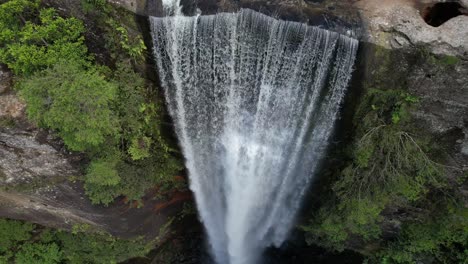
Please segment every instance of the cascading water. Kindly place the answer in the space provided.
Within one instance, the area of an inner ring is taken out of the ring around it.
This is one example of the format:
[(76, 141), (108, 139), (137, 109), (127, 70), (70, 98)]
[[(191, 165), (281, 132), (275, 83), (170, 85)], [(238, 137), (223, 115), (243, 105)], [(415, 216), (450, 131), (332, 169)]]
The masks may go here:
[(237, 13), (220, 13), (215, 15), (189, 17), (181, 16), (177, 1), (163, 0), (165, 10), (177, 16), (151, 19), (157, 66), (167, 102), (185, 158), (199, 213), (206, 229), (214, 258), (218, 264), (253, 264), (258, 262), (263, 249), (271, 245), (279, 246), (286, 238), (292, 226), (303, 195), (326, 149), (351, 74), (358, 42), (348, 37), (300, 23), (281, 21), (250, 10), (242, 10)]

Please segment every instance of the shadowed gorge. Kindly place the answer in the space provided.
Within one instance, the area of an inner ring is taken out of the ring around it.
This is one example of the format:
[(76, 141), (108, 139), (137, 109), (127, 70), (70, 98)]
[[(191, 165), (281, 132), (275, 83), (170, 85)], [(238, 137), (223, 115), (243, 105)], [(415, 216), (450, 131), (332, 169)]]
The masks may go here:
[[(303, 195), (326, 149), (351, 74), (358, 41), (345, 36), (299, 23), (277, 20), (253, 11), (244, 9), (237, 13), (221, 13), (216, 15), (188, 17), (180, 15), (162, 18), (151, 18), (156, 58), (162, 85), (165, 91), (167, 103), (184, 153), (199, 213), (207, 231), (213, 255), (217, 262), (237, 264), (258, 263), (262, 250), (271, 245), (280, 246), (287, 237), (292, 226)], [(166, 11), (174, 10), (173, 2), (166, 3)]]

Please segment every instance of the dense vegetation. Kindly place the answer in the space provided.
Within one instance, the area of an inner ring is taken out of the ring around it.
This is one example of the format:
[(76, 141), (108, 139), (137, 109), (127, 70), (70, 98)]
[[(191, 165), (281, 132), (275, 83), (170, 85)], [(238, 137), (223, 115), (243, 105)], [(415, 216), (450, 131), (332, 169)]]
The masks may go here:
[(132, 240), (127, 240), (117, 239), (109, 235), (102, 233), (87, 233), (82, 231), (86, 229), (85, 227), (77, 227), (72, 233), (45, 228), (28, 223), (12, 220), (0, 219), (0, 264), (5, 264), (13, 262), (19, 264), (38, 264), (73, 263), (79, 264), (86, 263), (117, 263), (135, 257), (143, 256), (147, 254), (151, 248), (152, 243), (145, 243), (142, 239)]
[[(341, 251), (346, 248), (354, 248), (369, 257), (368, 263), (464, 263), (468, 257), (468, 211), (464, 206), (459, 189), (460, 184), (466, 180), (460, 169), (444, 166), (443, 152), (430, 136), (416, 126), (411, 117), (410, 111), (418, 107), (419, 99), (409, 94), (402, 79), (398, 89), (387, 88), (388, 83), (378, 78), (391, 75), (389, 71), (393, 70), (392, 63), (388, 58), (382, 57), (380, 72), (376, 73), (375, 81), (367, 86), (364, 95), (358, 104), (353, 123), (354, 139), (348, 150), (338, 155), (342, 157), (341, 169), (330, 172), (331, 188), (326, 201), (308, 223), (301, 228), (305, 231), (309, 243), (318, 244), (328, 249)], [(453, 60), (441, 59), (422, 53), (422, 59), (436, 65), (432, 67), (450, 67), (454, 65)], [(459, 177), (457, 181), (448, 181), (446, 174), (450, 169)], [(367, 248), (356, 248), (352, 241), (366, 241)], [(399, 230), (396, 234), (387, 232), (389, 228)], [(377, 50), (387, 57), (385, 52)]]
[[(155, 185), (177, 187), (172, 178), (182, 167), (179, 159), (175, 157), (175, 152), (161, 134), (163, 109), (154, 88), (134, 69), (144, 61), (146, 47), (139, 34), (131, 34), (131, 29), (115, 20), (117, 10), (112, 8), (104, 1), (83, 0), (81, 3), (82, 13), (86, 14), (103, 34), (104, 43), (92, 43), (110, 54), (108, 59), (95, 60), (96, 54), (89, 52), (85, 36), (88, 32), (82, 20), (72, 17), (62, 17), (56, 9), (42, 6), (40, 0), (10, 0), (0, 4), (0, 63), (6, 64), (16, 75), (16, 88), (27, 104), (27, 115), (41, 127), (55, 131), (62, 138), (68, 150), (86, 153), (90, 160), (90, 164), (86, 170), (85, 189), (93, 203), (108, 204), (121, 195), (127, 196), (128, 200), (138, 200), (147, 188)], [(132, 19), (119, 14), (120, 18), (131, 24)]]

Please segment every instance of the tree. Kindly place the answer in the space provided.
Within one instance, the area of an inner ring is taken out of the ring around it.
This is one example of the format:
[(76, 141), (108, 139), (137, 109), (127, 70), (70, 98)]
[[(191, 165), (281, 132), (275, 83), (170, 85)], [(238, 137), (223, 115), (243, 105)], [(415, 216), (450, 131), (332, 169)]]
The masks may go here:
[(39, 9), (39, 1), (12, 0), (0, 5), (0, 62), (5, 63), (15, 74), (30, 75), (37, 71), (53, 65), (60, 60), (72, 60), (85, 65), (89, 64), (86, 46), (84, 44), (84, 37), (82, 36), (85, 31), (83, 23), (79, 20), (75, 18), (63, 18), (57, 15), (56, 10), (51, 8)]
[(44, 70), (25, 80), (20, 85), (20, 92), (28, 104), (28, 116), (43, 126), (56, 129), (70, 150), (82, 151), (96, 148), (105, 141), (108, 136), (118, 137), (118, 121), (111, 108), (112, 102), (116, 96), (116, 86), (105, 79), (96, 68), (86, 70), (74, 61), (61, 61), (51, 68)]
[(58, 245), (54, 243), (51, 244), (29, 243), (22, 246), (19, 252), (16, 254), (15, 261), (16, 264), (29, 264), (33, 263), (38, 264), (53, 264), (60, 263), (62, 257), (62, 253)]
[(24, 223), (17, 221), (12, 220), (0, 219), (0, 254), (6, 253), (10, 248), (14, 247), (19, 243), (23, 241), (29, 240), (31, 236), (30, 232), (34, 229), (33, 225), (29, 223)]
[(116, 166), (120, 159), (112, 156), (104, 159), (93, 160), (88, 168), (88, 172), (86, 176), (86, 182), (99, 185), (110, 186), (115, 186), (120, 182), (120, 178), (116, 169)]

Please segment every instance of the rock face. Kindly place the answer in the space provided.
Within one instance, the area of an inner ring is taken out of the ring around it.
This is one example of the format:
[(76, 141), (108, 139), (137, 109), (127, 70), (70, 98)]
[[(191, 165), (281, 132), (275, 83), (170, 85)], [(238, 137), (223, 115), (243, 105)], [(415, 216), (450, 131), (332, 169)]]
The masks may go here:
[[(168, 206), (167, 202), (155, 199), (155, 190), (149, 192), (143, 199), (144, 204), (141, 208), (125, 203), (123, 197), (108, 207), (92, 205), (85, 195), (83, 187), (80, 180), (82, 173), (72, 164), (71, 159), (45, 142), (40, 142), (38, 136), (39, 132), (0, 128), (0, 217), (25, 220), (56, 228), (71, 229), (76, 224), (85, 224), (96, 230), (101, 230), (120, 237), (131, 238), (142, 236), (152, 239), (158, 235), (160, 227), (167, 223), (168, 217), (177, 213), (184, 201), (191, 198), (190, 193), (184, 194), (183, 199), (176, 199)], [(174, 194), (175, 199), (182, 194)]]
[[(466, 151), (468, 143), (468, 62), (462, 57), (457, 57), (445, 55), (436, 55), (423, 48), (416, 46), (412, 46), (389, 49), (374, 44), (362, 43), (361, 47), (360, 62), (357, 66), (360, 80), (356, 86), (350, 88), (359, 88), (363, 92), (367, 89), (392, 90), (403, 90), (418, 98), (418, 103), (411, 110), (411, 127), (421, 140), (428, 139), (439, 162), (445, 165), (444, 174), (450, 185), (457, 186), (455, 182), (462, 182), (468, 169), (468, 156)], [(382, 238), (391, 240), (398, 236), (402, 223), (427, 216), (428, 212), (420, 208), (412, 207), (400, 207), (395, 204), (384, 210), (382, 214), (383, 221), (380, 226), (382, 230)], [(370, 243), (357, 239), (352, 240), (347, 247), (357, 251), (367, 253), (378, 248), (379, 241), (375, 244)], [(468, 205), (468, 185), (458, 187), (466, 205)]]
[[(200, 12), (204, 15), (213, 14), (219, 12), (235, 12), (242, 8), (248, 8), (272, 16), (280, 18), (285, 20), (296, 21), (310, 24), (325, 27), (344, 34), (356, 34), (355, 32), (351, 32), (350, 29), (358, 29), (354, 31), (359, 31), (360, 19), (359, 14), (357, 9), (351, 6), (357, 0), (348, 1), (332, 0), (322, 1), (284, 0), (223, 0), (219, 1), (215, 0), (181, 0), (182, 12), (187, 15), (195, 15)], [(139, 15), (146, 16), (163, 16), (162, 0), (108, 0), (109, 2), (125, 8)]]
[(436, 3), (436, 1), (417, 1), (395, 0), (380, 1), (372, 0), (359, 1), (356, 5), (364, 19), (366, 31), (364, 35), (362, 36), (363, 40), (389, 48), (406, 48), (416, 45), (423, 45), (430, 49), (433, 53), (438, 54), (454, 55), (464, 57), (468, 56), (468, 15), (459, 15), (448, 20), (438, 27), (431, 26), (423, 18), (424, 12)]
[(138, 208), (132, 204), (127, 204), (122, 197), (108, 207), (92, 205), (86, 196), (81, 182), (82, 172), (76, 165), (80, 164), (80, 156), (70, 156), (64, 152), (61, 144), (54, 141), (46, 132), (35, 129), (5, 128), (0, 127), (0, 217), (24, 220), (55, 228), (72, 229), (74, 225), (85, 224), (96, 230), (105, 231), (116, 236), (127, 238), (133, 238), (140, 236), (152, 239), (158, 236), (160, 227), (167, 223), (169, 217), (179, 212), (184, 201), (191, 199), (191, 193), (174, 193), (169, 203), (156, 198), (156, 190), (149, 191), (143, 199), (143, 206)]
[(439, 61), (440, 65), (422, 65), (422, 67), (415, 68), (411, 73), (410, 78), (410, 82), (408, 86), (411, 93), (421, 98), (421, 106), (414, 113), (415, 118), (423, 123), (423, 129), (432, 134), (439, 135), (441, 143), (445, 139), (447, 143), (453, 146), (452, 151), (452, 158), (457, 160), (454, 165), (463, 167), (468, 171), (468, 154), (465, 149), (468, 143), (468, 61), (459, 59), (456, 64), (449, 66)]
[[(210, 14), (223, 11), (233, 12), (241, 8), (248, 8), (284, 19), (303, 22), (313, 25), (319, 25), (341, 33), (351, 33), (364, 41), (369, 42), (389, 48), (406, 48), (413, 45), (425, 45), (436, 54), (447, 54), (461, 56), (467, 56), (468, 44), (468, 5), (467, 0), (462, 1), (452, 10), (436, 0), (368, 0), (354, 1), (322, 0), (318, 1), (310, 0), (241, 0), (237, 1), (231, 0), (216, 1), (212, 0), (181, 0), (183, 12), (188, 15), (195, 15), (199, 10), (203, 14)], [(161, 0), (108, 0), (112, 3), (119, 5), (140, 15), (163, 16)], [(424, 17), (429, 15), (442, 17), (434, 17), (430, 20), (444, 21), (441, 25), (436, 27), (428, 24), (429, 20), (425, 21)], [(443, 7), (438, 12), (433, 5), (439, 4)], [(451, 15), (459, 15), (452, 18), (448, 12), (458, 12)]]
[[(468, 0), (457, 3), (458, 16), (452, 17), (448, 14), (444, 17), (446, 21), (437, 26), (428, 24), (427, 12), (441, 4), (436, 1), (406, 1), (400, 0), (384, 1), (364, 0), (356, 4), (363, 17), (365, 32), (362, 39), (401, 55), (393, 57), (392, 65), (395, 69), (388, 71), (387, 84), (395, 82), (395, 89), (399, 85), (404, 84), (411, 94), (418, 96), (421, 100), (420, 106), (412, 113), (422, 130), (440, 138), (439, 144), (443, 144), (451, 160), (450, 165), (467, 170), (468, 164), (467, 148), (468, 144), (468, 29)], [(386, 62), (375, 60), (375, 52), (367, 49), (367, 67), (376, 71)], [(415, 54), (419, 53), (424, 49), (425, 58), (414, 59)], [(366, 80), (371, 81), (377, 77), (370, 70)]]
[(48, 181), (52, 178), (61, 177), (65, 177), (77, 173), (69, 163), (67, 159), (60, 154), (53, 148), (49, 145), (40, 143), (36, 141), (34, 133), (24, 131), (9, 129), (3, 129), (3, 131), (0, 130), (0, 168), (2, 177), (0, 179), (0, 186), (12, 186), (20, 184), (30, 184), (34, 181)]

